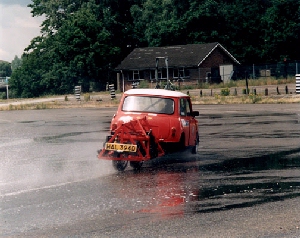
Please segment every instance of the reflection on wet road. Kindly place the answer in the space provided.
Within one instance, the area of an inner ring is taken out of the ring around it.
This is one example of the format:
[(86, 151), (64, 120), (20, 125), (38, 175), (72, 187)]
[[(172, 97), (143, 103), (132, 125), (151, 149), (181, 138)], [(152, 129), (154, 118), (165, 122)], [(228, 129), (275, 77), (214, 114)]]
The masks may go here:
[[(254, 210), (260, 205), (266, 218), (275, 217), (273, 213), (279, 209), (275, 204), (281, 202), (280, 209), (286, 209), (278, 214), (293, 213), (285, 204), (300, 197), (300, 121), (297, 106), (291, 107), (267, 105), (228, 106), (198, 106), (201, 116), (199, 117), (200, 145), (197, 155), (192, 155), (188, 152), (175, 154), (151, 161), (145, 162), (141, 170), (135, 171), (129, 168), (122, 172), (114, 171), (110, 161), (101, 161), (96, 158), (96, 152), (103, 143), (114, 109), (80, 109), (10, 112), (0, 112), (0, 124), (1, 132), (0, 147), (2, 155), (0, 162), (1, 221), (0, 230), (4, 235), (11, 236), (18, 235), (31, 237), (48, 236), (86, 236), (103, 234), (107, 237), (157, 237), (161, 235), (198, 237), (197, 228), (177, 230), (173, 222), (178, 221), (184, 227), (190, 226), (186, 220), (196, 217), (204, 237), (211, 237), (217, 229), (225, 234), (233, 224), (226, 224), (242, 209)], [(230, 230), (231, 237), (257, 237), (267, 233), (264, 229), (255, 223), (259, 220), (254, 212), (244, 217), (239, 215), (240, 224), (235, 225), (241, 229)], [(287, 230), (293, 234), (299, 234), (300, 212), (296, 210), (290, 222), (284, 221), (285, 230), (264, 223), (264, 227), (269, 227), (268, 233), (278, 237)], [(203, 221), (213, 222), (218, 216), (229, 216), (218, 223), (219, 227), (211, 231), (211, 226)], [(162, 229), (156, 229), (146, 224), (161, 224), (172, 226), (162, 234)], [(256, 233), (244, 233), (249, 223), (257, 225)], [(281, 218), (270, 220), (282, 224)]]
[[(118, 179), (114, 180), (114, 184), (118, 183), (122, 190), (119, 196), (125, 198), (138, 199), (138, 203), (143, 204), (143, 207), (137, 212), (156, 214), (156, 219), (177, 216), (181, 216), (193, 213), (199, 213), (212, 212), (235, 208), (248, 207), (264, 203), (279, 201), (300, 196), (300, 164), (299, 153), (294, 159), (289, 158), (290, 154), (286, 156), (274, 155), (265, 155), (261, 157), (227, 160), (222, 162), (203, 165), (199, 164), (198, 158), (181, 159), (177, 158), (168, 158), (168, 161), (161, 161), (160, 165), (148, 163), (139, 172), (131, 171), (126, 171), (117, 175)], [(299, 149), (294, 152), (298, 153)]]

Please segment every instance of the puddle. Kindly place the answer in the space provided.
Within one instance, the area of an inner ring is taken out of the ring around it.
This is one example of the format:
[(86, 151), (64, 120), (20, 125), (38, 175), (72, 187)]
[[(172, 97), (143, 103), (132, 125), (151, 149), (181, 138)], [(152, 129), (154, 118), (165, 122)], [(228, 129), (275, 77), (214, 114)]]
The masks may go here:
[[(57, 143), (62, 141), (62, 139), (64, 143), (68, 142), (83, 141), (80, 139), (75, 137), (78, 137), (84, 134), (94, 133), (98, 133), (98, 131), (92, 131), (88, 132), (84, 131), (86, 132), (75, 132), (67, 133), (51, 136), (40, 137), (34, 138), (34, 141), (37, 142)], [(67, 138), (69, 139), (66, 139)]]
[(299, 159), (300, 148), (292, 150), (250, 158), (237, 158), (216, 163), (201, 165), (201, 158), (190, 158), (186, 160), (177, 158), (169, 159), (164, 163), (157, 164), (157, 166), (147, 166), (142, 168), (140, 172), (126, 171), (119, 175), (121, 179), (122, 185), (115, 181), (112, 183), (123, 188), (121, 196), (139, 201), (139, 212), (150, 214), (156, 218), (162, 219), (166, 219), (193, 213), (200, 213), (215, 212), (239, 208), (256, 206), (261, 204), (285, 200), (286, 199), (295, 198), (300, 196), (300, 157)]
[(227, 160), (222, 162), (199, 167), (199, 173), (203, 172), (206, 177), (201, 185), (201, 179), (199, 182), (200, 188), (197, 202), (191, 206), (189, 210), (195, 212), (211, 212), (244, 207), (249, 207), (265, 203), (279, 201), (300, 196), (300, 159), (299, 155), (300, 149), (295, 149), (288, 151), (284, 151), (277, 153), (269, 154), (258, 157), (246, 158)]
[(34, 123), (38, 121), (21, 121), (18, 123), (25, 123), (23, 124), (30, 123)]
[(202, 170), (206, 170), (218, 172), (231, 171), (241, 171), (246, 169), (251, 171), (264, 170), (277, 169), (281, 169), (289, 167), (300, 167), (300, 161), (300, 157), (298, 157), (299, 160), (291, 160), (287, 158), (292, 158), (300, 153), (300, 148), (287, 151), (283, 151), (276, 153), (259, 156), (248, 158), (238, 158), (230, 160), (226, 160), (221, 163), (210, 164), (202, 167)]

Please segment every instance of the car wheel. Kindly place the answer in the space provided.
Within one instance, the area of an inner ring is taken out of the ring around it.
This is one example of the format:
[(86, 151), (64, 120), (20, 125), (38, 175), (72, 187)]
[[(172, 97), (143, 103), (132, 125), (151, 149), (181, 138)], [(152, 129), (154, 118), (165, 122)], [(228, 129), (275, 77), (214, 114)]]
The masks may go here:
[(199, 141), (199, 136), (197, 132), (196, 142), (195, 140), (195, 144), (196, 145), (192, 146), (192, 152), (191, 150), (192, 154), (197, 154)]
[(181, 151), (185, 150), (186, 146), (185, 148), (185, 137), (183, 133), (180, 138), (180, 140), (177, 150), (178, 148), (180, 152)]
[(197, 154), (198, 147), (198, 143), (195, 144), (197, 145), (192, 146), (192, 152), (191, 150), (192, 154)]
[(112, 163), (113, 167), (118, 171), (124, 171), (127, 166), (128, 162), (129, 161), (121, 160), (113, 160)]
[(137, 161), (130, 161), (130, 165), (133, 169), (137, 170), (141, 168), (143, 164), (143, 162)]

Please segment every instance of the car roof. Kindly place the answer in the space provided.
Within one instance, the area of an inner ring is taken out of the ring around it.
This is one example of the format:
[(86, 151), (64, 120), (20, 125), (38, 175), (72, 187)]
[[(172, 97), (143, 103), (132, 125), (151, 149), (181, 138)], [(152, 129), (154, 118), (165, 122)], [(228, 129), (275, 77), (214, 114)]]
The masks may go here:
[(174, 91), (162, 89), (130, 89), (130, 90), (123, 92), (127, 95), (148, 95), (159, 96), (176, 97), (189, 97), (188, 95), (178, 91)]

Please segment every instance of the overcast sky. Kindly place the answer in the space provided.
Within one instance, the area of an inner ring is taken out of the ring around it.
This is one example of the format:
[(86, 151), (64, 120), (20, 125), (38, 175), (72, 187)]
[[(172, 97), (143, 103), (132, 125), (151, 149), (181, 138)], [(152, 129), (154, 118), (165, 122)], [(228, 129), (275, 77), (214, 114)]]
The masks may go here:
[(40, 26), (42, 22), (42, 18), (32, 17), (30, 11), (32, 9), (26, 6), (31, 3), (31, 0), (0, 0), (0, 60), (4, 60), (10, 62), (14, 59), (15, 55), (16, 55), (20, 58), (25, 48), (29, 45), (31, 40), (36, 36), (40, 35)]

